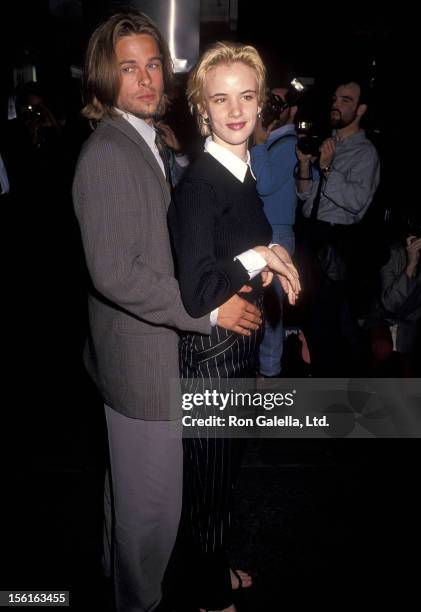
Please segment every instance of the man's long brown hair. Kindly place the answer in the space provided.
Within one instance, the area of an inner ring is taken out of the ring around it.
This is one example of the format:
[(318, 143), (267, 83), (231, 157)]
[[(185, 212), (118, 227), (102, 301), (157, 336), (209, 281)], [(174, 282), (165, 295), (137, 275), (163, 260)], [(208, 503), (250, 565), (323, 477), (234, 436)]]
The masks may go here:
[(85, 105), (82, 111), (83, 116), (96, 123), (106, 116), (113, 117), (117, 115), (115, 110), (120, 86), (120, 76), (116, 60), (115, 49), (117, 41), (122, 37), (139, 34), (147, 34), (153, 37), (156, 41), (162, 57), (165, 94), (161, 108), (163, 113), (173, 86), (173, 65), (168, 46), (156, 25), (148, 16), (135, 10), (124, 13), (120, 12), (111, 16), (97, 27), (90, 39), (86, 55), (84, 73), (84, 101)]

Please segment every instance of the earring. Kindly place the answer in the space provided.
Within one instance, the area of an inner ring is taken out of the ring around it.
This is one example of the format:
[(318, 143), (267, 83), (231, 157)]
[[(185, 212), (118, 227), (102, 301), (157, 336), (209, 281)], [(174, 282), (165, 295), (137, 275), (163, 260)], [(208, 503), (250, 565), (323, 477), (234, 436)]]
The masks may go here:
[(258, 112), (257, 114), (257, 118), (260, 119), (261, 117), (261, 112)]
[(205, 125), (209, 125), (209, 118), (202, 115), (201, 118), (203, 124)]

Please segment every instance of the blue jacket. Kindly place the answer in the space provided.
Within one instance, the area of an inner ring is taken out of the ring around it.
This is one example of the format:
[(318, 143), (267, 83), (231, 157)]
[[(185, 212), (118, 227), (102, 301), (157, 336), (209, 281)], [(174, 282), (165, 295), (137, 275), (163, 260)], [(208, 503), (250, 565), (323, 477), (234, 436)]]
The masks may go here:
[(289, 124), (271, 132), (265, 143), (253, 147), (250, 152), (252, 168), (257, 180), (257, 190), (264, 204), (264, 210), (271, 225), (293, 225), (295, 221), (295, 215), (297, 199), (294, 171), (297, 161), (295, 150), (297, 139), (294, 125)]

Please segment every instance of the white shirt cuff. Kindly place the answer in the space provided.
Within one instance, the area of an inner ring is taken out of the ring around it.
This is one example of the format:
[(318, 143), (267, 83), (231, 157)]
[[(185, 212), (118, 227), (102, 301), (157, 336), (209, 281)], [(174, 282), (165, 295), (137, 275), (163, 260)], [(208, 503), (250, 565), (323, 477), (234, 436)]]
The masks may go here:
[(251, 280), (261, 273), (266, 266), (267, 265), (265, 259), (258, 253), (252, 249), (247, 250), (234, 258), (234, 260), (239, 260), (241, 264), (245, 267), (249, 275), (249, 279)]
[(210, 314), (210, 322), (212, 327), (214, 327), (217, 325), (217, 321), (219, 312), (219, 308), (215, 308), (217, 309), (212, 310)]

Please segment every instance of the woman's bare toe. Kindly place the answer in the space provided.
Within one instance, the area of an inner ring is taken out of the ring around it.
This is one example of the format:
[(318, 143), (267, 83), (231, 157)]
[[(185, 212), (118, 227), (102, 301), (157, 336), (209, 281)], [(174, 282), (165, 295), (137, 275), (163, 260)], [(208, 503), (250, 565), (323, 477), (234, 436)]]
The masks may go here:
[(230, 569), (231, 585), (233, 590), (237, 590), (241, 588), (247, 588), (251, 586), (253, 582), (251, 577), (248, 573), (241, 570), (236, 570)]

